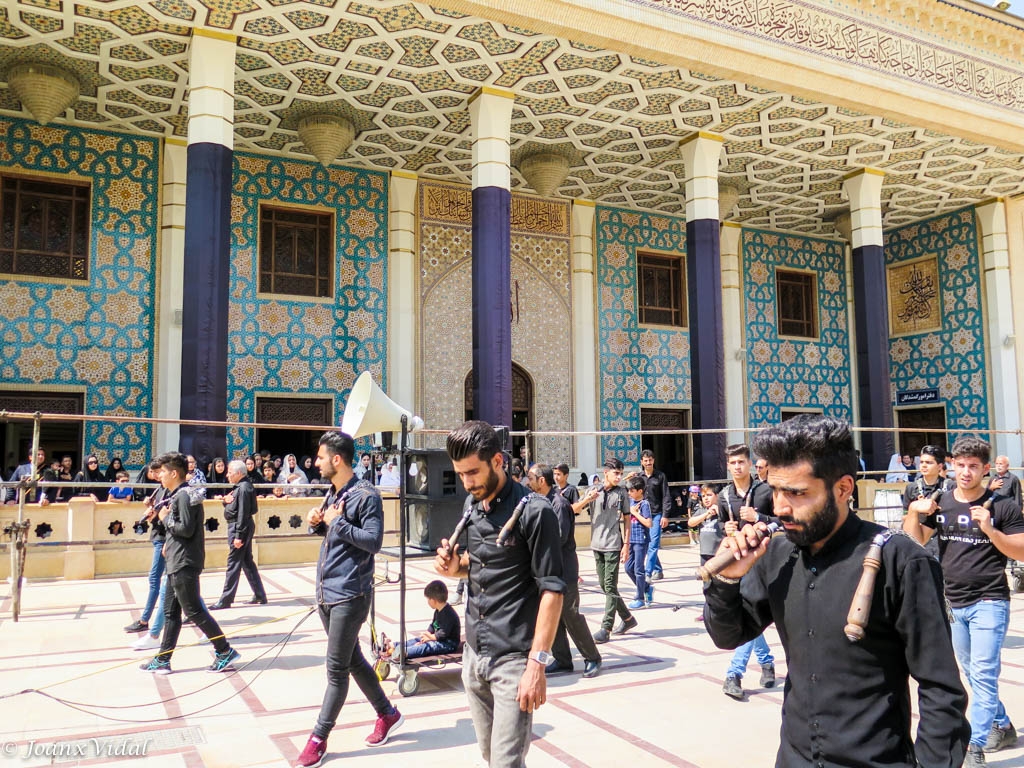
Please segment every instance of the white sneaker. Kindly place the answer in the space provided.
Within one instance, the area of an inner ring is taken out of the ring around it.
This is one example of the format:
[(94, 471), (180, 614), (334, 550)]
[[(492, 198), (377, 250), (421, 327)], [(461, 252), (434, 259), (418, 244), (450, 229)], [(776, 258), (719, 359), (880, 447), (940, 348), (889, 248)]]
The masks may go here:
[(139, 651), (159, 649), (161, 646), (161, 641), (160, 637), (155, 637), (146, 632), (142, 637), (131, 644), (133, 650)]

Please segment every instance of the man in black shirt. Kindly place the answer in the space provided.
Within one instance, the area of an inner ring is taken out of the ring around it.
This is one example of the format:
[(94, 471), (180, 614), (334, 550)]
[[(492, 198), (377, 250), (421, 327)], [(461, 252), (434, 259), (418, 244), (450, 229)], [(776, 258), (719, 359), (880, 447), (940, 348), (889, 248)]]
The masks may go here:
[(600, 671), (602, 659), (585, 620), (579, 611), (578, 558), (576, 552), (574, 512), (569, 502), (553, 484), (553, 470), (545, 464), (535, 464), (526, 473), (531, 490), (549, 500), (558, 519), (565, 586), (560, 620), (552, 648), (553, 659), (549, 662), (546, 670), (548, 674), (573, 670), (573, 663), (567, 635), (571, 636), (584, 660), (583, 678), (595, 677)]
[[(706, 588), (705, 624), (717, 647), (732, 648), (757, 635), (774, 620), (785, 648), (788, 667), (777, 766), (873, 768), (879, 765), (932, 768), (958, 768), (964, 759), (970, 730), (964, 716), (966, 698), (956, 665), (942, 598), (941, 572), (937, 562), (904, 536), (889, 535), (885, 528), (859, 519), (849, 508), (857, 466), (851, 431), (846, 423), (830, 417), (803, 415), (769, 428), (755, 436), (752, 447), (767, 460), (775, 514), (787, 535), (759, 542), (755, 529), (764, 529), (764, 523), (749, 524), (724, 540), (720, 551), (730, 551), (740, 557), (719, 572)], [(863, 569), (864, 557), (873, 540), (881, 542), (881, 561), (864, 636), (852, 644), (845, 634), (848, 612)], [(918, 684), (919, 721), (916, 742), (911, 738), (910, 675)]]
[(229, 547), (224, 585), (220, 599), (211, 606), (211, 610), (229, 608), (235, 597), (241, 573), (244, 572), (254, 596), (247, 604), (267, 604), (268, 600), (252, 552), (255, 523), (254, 516), (258, 509), (255, 491), (248, 477), (245, 462), (233, 459), (228, 465), (226, 474), (228, 481), (234, 484), (234, 488), (222, 497), (225, 519), (228, 524), (227, 539)]
[(1019, 510), (1022, 505), (1022, 493), (1020, 480), (1009, 470), (1010, 464), (1009, 458), (1003, 454), (996, 458), (994, 465), (995, 473), (988, 485), (989, 489), (998, 495), (1010, 498), (1014, 501)]
[(667, 479), (664, 473), (655, 468), (655, 457), (652, 450), (644, 450), (641, 455), (641, 465), (646, 482), (645, 497), (651, 508), (652, 523), (650, 527), (650, 540), (645, 567), (645, 574), (648, 581), (648, 591), (647, 602), (650, 603), (653, 589), (649, 582), (663, 579), (663, 569), (658, 555), (662, 531), (668, 526), (668, 517), (672, 507), (672, 501)]
[[(769, 522), (772, 518), (772, 495), (769, 486), (751, 474), (750, 448), (744, 444), (732, 444), (726, 448), (727, 466), (733, 481), (723, 488), (719, 495), (719, 520), (723, 521), (726, 534), (730, 536), (746, 523)], [(755, 654), (761, 667), (760, 686), (768, 688), (775, 687), (774, 657), (762, 633), (755, 638), (737, 648), (730, 663), (723, 685), (723, 693), (737, 700), (743, 700), (744, 692), (741, 684), (751, 655)]]
[[(946, 453), (942, 448), (932, 445), (926, 445), (921, 450), (919, 461), (919, 467), (920, 471), (915, 480), (906, 485), (902, 499), (904, 513), (909, 510), (910, 504), (919, 499), (927, 498), (939, 490), (950, 490), (955, 484), (955, 480), (943, 478), (942, 474)], [(930, 554), (938, 559), (939, 554), (936, 540), (932, 539), (928, 541), (925, 547)]]
[(557, 486), (557, 490), (568, 502), (570, 506), (576, 504), (579, 500), (579, 492), (577, 487), (569, 482), (569, 475), (570, 469), (567, 464), (562, 463), (553, 468), (553, 477)]
[[(1016, 743), (1017, 734), (998, 695), (1001, 649), (1008, 628), (1010, 594), (1005, 572), (1007, 557), (1024, 560), (1024, 522), (1019, 505), (1011, 499), (993, 494), (983, 480), (989, 469), (990, 444), (976, 437), (961, 437), (952, 447), (957, 487), (936, 501), (924, 499), (913, 502), (904, 521), (904, 530), (924, 545), (937, 530), (939, 554), (945, 585), (945, 593), (951, 607), (953, 647), (973, 693), (970, 712), (971, 734), (966, 766), (985, 765), (984, 752), (993, 752)], [(993, 498), (990, 510), (983, 505)]]
[[(493, 427), (483, 421), (470, 421), (448, 434), (446, 447), (455, 469), (469, 495), (466, 500), (468, 546), (463, 555), (457, 542), (442, 541), (434, 566), (440, 574), (453, 578), (468, 577), (469, 598), (466, 616), (466, 643), (463, 660), (463, 680), (480, 750), (490, 768), (523, 768), (531, 736), (533, 710), (546, 702), (545, 670), (561, 612), (564, 582), (557, 520), (549, 502), (510, 479), (504, 472), (500, 440)], [(502, 546), (497, 545), (497, 536), (504, 526), (510, 528)]]
[(202, 501), (192, 500), (186, 483), (187, 461), (183, 454), (171, 451), (153, 460), (160, 465), (159, 478), (166, 493), (159, 503), (158, 516), (166, 531), (166, 538), (163, 550), (168, 583), (164, 604), (165, 625), (159, 654), (139, 668), (153, 673), (166, 675), (171, 673), (170, 661), (182, 627), (182, 611), (211, 641), (215, 650), (214, 661), (208, 669), (212, 672), (225, 672), (241, 655), (230, 646), (219, 626), (203, 605), (200, 596), (199, 579), (205, 563), (205, 548)]

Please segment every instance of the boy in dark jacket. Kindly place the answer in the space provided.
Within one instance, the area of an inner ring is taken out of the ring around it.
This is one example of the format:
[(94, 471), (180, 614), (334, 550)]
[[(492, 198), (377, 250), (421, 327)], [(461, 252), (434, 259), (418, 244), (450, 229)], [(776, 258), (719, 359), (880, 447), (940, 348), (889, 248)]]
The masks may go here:
[(328, 683), (315, 727), (295, 765), (301, 768), (319, 766), (326, 752), (327, 739), (346, 700), (350, 675), (377, 712), (376, 728), (364, 741), (369, 746), (382, 746), (405, 720), (387, 698), (374, 671), (359, 647), (358, 634), (369, 613), (373, 582), (374, 556), (381, 548), (383, 537), (383, 509), (380, 493), (367, 480), (359, 480), (353, 472), (354, 443), (350, 435), (332, 430), (321, 437), (316, 462), (322, 478), (331, 484), (323, 504), (308, 513), (310, 531), (324, 537), (317, 565), (316, 594), (319, 614), (328, 637), (326, 660)]
[(214, 644), (215, 658), (208, 670), (212, 672), (222, 672), (229, 668), (241, 655), (228, 644), (219, 626), (203, 605), (200, 597), (199, 578), (204, 566), (205, 552), (202, 502), (193, 499), (189, 494), (186, 479), (188, 468), (186, 457), (178, 452), (170, 452), (156, 458), (154, 462), (160, 466), (159, 479), (166, 492), (157, 515), (167, 531), (164, 549), (165, 568), (168, 578), (168, 588), (163, 608), (166, 621), (160, 652), (140, 669), (158, 674), (171, 674), (170, 658), (175, 648), (182, 624), (182, 611)]

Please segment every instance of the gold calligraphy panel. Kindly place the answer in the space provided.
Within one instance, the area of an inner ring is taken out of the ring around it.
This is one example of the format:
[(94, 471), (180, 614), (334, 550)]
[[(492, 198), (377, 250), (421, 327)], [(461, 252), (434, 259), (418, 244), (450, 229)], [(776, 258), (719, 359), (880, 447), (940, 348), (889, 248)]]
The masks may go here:
[[(551, 200), (513, 193), (511, 201), (511, 230), (515, 233), (570, 237), (570, 202)], [(472, 226), (472, 194), (470, 189), (460, 185), (431, 182), (420, 182), (420, 218), (426, 220), (465, 226)]]
[(938, 330), (942, 329), (942, 316), (937, 256), (930, 256), (925, 258), (890, 266), (887, 270), (887, 282), (889, 302), (889, 317), (890, 335), (894, 336)]

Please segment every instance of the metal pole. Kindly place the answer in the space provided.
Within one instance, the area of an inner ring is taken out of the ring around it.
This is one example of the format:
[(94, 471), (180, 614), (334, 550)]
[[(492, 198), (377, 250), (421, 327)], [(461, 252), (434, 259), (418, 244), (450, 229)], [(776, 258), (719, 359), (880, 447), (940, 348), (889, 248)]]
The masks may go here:
[(405, 599), (406, 595), (406, 545), (407, 523), (407, 500), (406, 496), (407, 480), (408, 419), (406, 415), (401, 416), (401, 429), (399, 463), (400, 481), (400, 504), (399, 509), (400, 517), (399, 568), (399, 591), (400, 595), (399, 612), (399, 676), (404, 672), (406, 661), (405, 649), (406, 641)]

